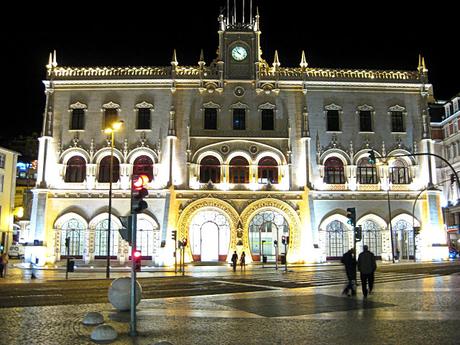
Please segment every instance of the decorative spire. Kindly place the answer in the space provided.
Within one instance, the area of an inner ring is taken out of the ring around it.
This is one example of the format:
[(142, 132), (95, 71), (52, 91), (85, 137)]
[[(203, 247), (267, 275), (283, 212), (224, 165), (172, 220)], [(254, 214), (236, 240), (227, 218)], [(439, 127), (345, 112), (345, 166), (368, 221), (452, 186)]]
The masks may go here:
[(426, 69), (425, 60), (421, 53), (420, 55), (419, 53), (419, 61), (417, 70), (421, 73), (425, 73), (429, 71)]
[(52, 64), (53, 68), (57, 67), (58, 63), (57, 65), (57, 59), (56, 50), (54, 50), (53, 55), (53, 60)]
[(301, 59), (300, 66), (302, 69), (306, 69), (308, 67), (308, 63), (307, 63), (304, 50), (302, 50), (302, 54)]
[(275, 52), (274, 61), (272, 65), (275, 69), (279, 68), (281, 64), (280, 64), (277, 50), (275, 50)]
[(52, 53), (50, 53), (49, 56), (48, 64), (46, 66), (47, 69), (51, 69), (52, 67)]
[(258, 5), (256, 8), (256, 13), (254, 25), (254, 31), (256, 32), (260, 31), (260, 19)]
[(200, 55), (199, 59), (198, 64), (200, 67), (201, 68), (207, 63), (204, 60), (204, 53), (203, 48), (202, 50), (201, 48)]
[(175, 48), (173, 51), (173, 54), (171, 64), (172, 66), (177, 67), (178, 65), (176, 50)]

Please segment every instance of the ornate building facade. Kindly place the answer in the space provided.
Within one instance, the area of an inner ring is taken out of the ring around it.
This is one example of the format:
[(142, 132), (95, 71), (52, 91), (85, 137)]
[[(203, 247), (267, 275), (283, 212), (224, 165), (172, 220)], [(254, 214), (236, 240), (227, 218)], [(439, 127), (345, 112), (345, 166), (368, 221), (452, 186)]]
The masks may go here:
[[(431, 106), (434, 111), (436, 107), (440, 112), (441, 118), (437, 121), (431, 122), (432, 130), (432, 136), (436, 143), (437, 153), (445, 158), (456, 172), (460, 175), (460, 93), (448, 101), (439, 101)], [(441, 161), (437, 164), (437, 170), (439, 186), (443, 191), (443, 195), (442, 202), (449, 244), (457, 249), (460, 249), (460, 188), (451, 168), (445, 163)]]
[[(218, 56), (207, 65), (202, 53), (196, 66), (180, 66), (175, 51), (169, 67), (108, 67), (80, 68), (59, 66), (54, 53), (47, 67), (45, 120), (40, 142), (38, 178), (34, 196), (31, 226), (37, 246), (28, 258), (39, 262), (61, 260), (65, 254), (64, 238), (71, 237), (71, 255), (89, 262), (105, 257), (108, 216), (108, 192), (110, 177), (113, 183), (112, 229), (121, 227), (120, 217), (128, 215), (130, 208), (130, 178), (143, 171), (150, 175), (148, 209), (138, 217), (138, 244), (145, 258), (157, 265), (173, 264), (175, 243), (171, 232), (177, 231), (177, 239), (187, 239), (186, 261), (228, 261), (233, 251), (246, 252), (247, 262), (260, 261), (266, 256), (268, 262), (285, 255), (290, 263), (321, 262), (339, 257), (353, 245), (353, 230), (347, 223), (346, 208), (356, 207), (357, 223), (363, 228), (363, 242), (382, 260), (391, 260), (395, 252), (403, 258), (435, 259), (447, 258), (439, 192), (428, 191), (414, 209), (415, 196), (430, 182), (436, 180), (434, 161), (423, 156), (409, 156), (413, 153), (433, 152), (427, 108), (432, 93), (423, 59), (415, 71), (344, 70), (309, 67), (304, 53), (299, 53), (299, 67), (282, 67), (277, 52), (271, 66), (263, 59), (260, 47), (261, 33), (259, 15), (238, 18), (236, 12), (218, 17)], [(128, 259), (129, 248), (116, 231), (112, 231), (111, 257), (122, 262)], [(109, 172), (111, 141), (103, 131), (113, 120), (124, 120), (124, 127), (115, 134), (113, 176)], [(377, 165), (368, 163), (368, 152), (371, 148), (377, 153)], [(414, 238), (414, 226), (421, 226), (421, 233)], [(281, 245), (283, 236), (289, 236), (288, 246)], [(408, 156), (385, 159), (400, 154)]]

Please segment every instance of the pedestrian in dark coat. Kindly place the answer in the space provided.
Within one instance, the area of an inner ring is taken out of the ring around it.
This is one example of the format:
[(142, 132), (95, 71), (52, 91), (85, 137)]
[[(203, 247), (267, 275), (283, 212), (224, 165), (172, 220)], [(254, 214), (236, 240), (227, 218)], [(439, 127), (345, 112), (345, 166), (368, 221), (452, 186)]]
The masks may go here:
[(246, 255), (244, 251), (243, 251), (241, 255), (240, 260), (241, 270), (245, 270), (245, 257)]
[(348, 281), (347, 285), (341, 294), (345, 294), (349, 296), (352, 295), (356, 295), (356, 261), (353, 249), (349, 249), (342, 257), (341, 262), (344, 264)]
[(373, 288), (374, 284), (374, 273), (377, 267), (376, 264), (376, 259), (374, 254), (368, 250), (368, 246), (364, 244), (363, 248), (363, 252), (359, 254), (358, 261), (358, 268), (360, 272), (360, 276), (362, 285), (362, 291), (365, 299), (367, 297), (368, 293), (372, 293)]
[(233, 271), (236, 272), (236, 268), (238, 259), (238, 256), (236, 251), (234, 251), (234, 252), (231, 259), (232, 263)]

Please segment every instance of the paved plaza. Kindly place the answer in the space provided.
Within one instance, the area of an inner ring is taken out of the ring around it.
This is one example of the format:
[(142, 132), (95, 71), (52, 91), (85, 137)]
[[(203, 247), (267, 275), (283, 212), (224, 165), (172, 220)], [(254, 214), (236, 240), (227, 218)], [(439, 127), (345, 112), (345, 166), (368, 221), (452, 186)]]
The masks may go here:
[(161, 341), (167, 341), (174, 345), (185, 344), (341, 344), (460, 344), (460, 274), (456, 274), (382, 283), (376, 285), (374, 293), (367, 299), (363, 299), (361, 292), (355, 297), (347, 297), (340, 294), (342, 286), (332, 286), (291, 289), (281, 288), (265, 291), (184, 297), (164, 298), (143, 300), (138, 307), (138, 324), (139, 336), (133, 339), (127, 335), (129, 327), (129, 315), (116, 312), (110, 304), (97, 304), (12, 308), (0, 308), (0, 343), (9, 345), (24, 344), (57, 345), (94, 344), (89, 338), (94, 327), (82, 325), (81, 321), (87, 311), (97, 311), (103, 314), (107, 323), (118, 331), (120, 337), (111, 344), (154, 344)]

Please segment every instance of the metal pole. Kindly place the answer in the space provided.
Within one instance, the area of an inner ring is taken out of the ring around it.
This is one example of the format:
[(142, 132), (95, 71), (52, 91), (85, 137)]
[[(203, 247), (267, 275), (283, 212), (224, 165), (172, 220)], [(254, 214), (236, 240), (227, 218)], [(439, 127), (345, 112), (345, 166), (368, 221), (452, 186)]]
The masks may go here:
[(174, 255), (175, 265), (175, 273), (177, 273), (177, 234), (176, 232), (175, 247)]
[(135, 263), (134, 254), (136, 250), (137, 246), (136, 242), (137, 224), (137, 214), (132, 212), (132, 220), (131, 243), (131, 289), (130, 298), (130, 336), (137, 336), (136, 313), (136, 278)]
[(261, 248), (262, 264), (263, 269), (264, 267), (264, 245), (265, 241), (264, 239), (261, 243)]
[(112, 203), (112, 190), (113, 168), (113, 162), (114, 140), (114, 132), (112, 129), (111, 136), (111, 153), (109, 173), (109, 197), (108, 212), (109, 216), (108, 220), (107, 239), (107, 255), (106, 274), (106, 278), (110, 278), (110, 256), (111, 234), (111, 225)]
[(392, 224), (391, 208), (390, 199), (389, 188), (390, 188), (388, 183), (387, 196), (388, 203), (389, 219), (389, 224), (391, 243), (392, 259), (392, 263), (395, 263), (394, 254), (394, 242)]
[(67, 259), (66, 274), (66, 279), (65, 277), (66, 281), (68, 278), (68, 274), (70, 258), (69, 259), (70, 253), (70, 237), (69, 239), (67, 249)]
[(184, 277), (185, 273), (185, 247), (186, 246), (182, 245), (182, 253), (181, 257), (182, 263), (182, 274)]
[(285, 251), (285, 257), (284, 255), (285, 259), (285, 272), (287, 272), (287, 244), (286, 241), (284, 245), (285, 249), (284, 247)]

